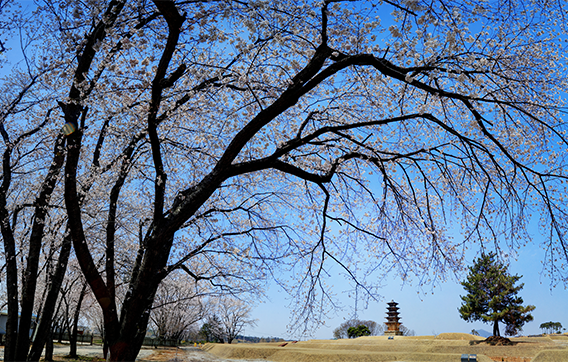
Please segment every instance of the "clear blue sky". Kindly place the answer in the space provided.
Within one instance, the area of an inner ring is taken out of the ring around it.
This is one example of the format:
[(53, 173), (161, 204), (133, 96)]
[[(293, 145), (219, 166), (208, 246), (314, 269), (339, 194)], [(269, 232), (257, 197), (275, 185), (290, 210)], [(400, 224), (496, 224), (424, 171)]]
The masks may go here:
[[(382, 289), (383, 300), (379, 302), (370, 302), (367, 310), (361, 310), (364, 304), (359, 302), (358, 319), (371, 320), (382, 323), (385, 321), (387, 302), (393, 299), (399, 303), (401, 321), (406, 327), (415, 331), (416, 335), (430, 335), (448, 332), (461, 332), (468, 333), (473, 329), (482, 329), (491, 332), (493, 326), (479, 322), (468, 323), (461, 319), (457, 310), (461, 304), (460, 296), (465, 294), (464, 290), (457, 280), (451, 280), (431, 290), (423, 290), (420, 294), (418, 287), (408, 285), (402, 286), (400, 280), (392, 279), (390, 283)], [(525, 284), (524, 289), (519, 294), (523, 297), (525, 304), (535, 305), (536, 309), (532, 313), (535, 319), (524, 326), (522, 334), (540, 334), (539, 324), (549, 321), (561, 322), (563, 326), (568, 329), (568, 309), (566, 305), (568, 298), (568, 291), (562, 284), (551, 290), (550, 279), (541, 275), (544, 250), (533, 244), (521, 249), (517, 261), (511, 261), (509, 269), (512, 274), (524, 275), (520, 282)], [(290, 321), (291, 311), (287, 308), (288, 302), (284, 293), (273, 287), (269, 292), (270, 300), (257, 305), (253, 311), (253, 317), (258, 319), (258, 326), (246, 328), (244, 334), (258, 336), (277, 336), (288, 339), (299, 339), (298, 335), (288, 335), (286, 327)], [(326, 326), (321, 328), (309, 337), (319, 339), (331, 339), (333, 330), (344, 321), (343, 316), (348, 319), (353, 313), (354, 299), (347, 299), (347, 293), (337, 293), (344, 297), (345, 311), (339, 311), (340, 316), (326, 320)], [(501, 334), (505, 333), (502, 325)]]

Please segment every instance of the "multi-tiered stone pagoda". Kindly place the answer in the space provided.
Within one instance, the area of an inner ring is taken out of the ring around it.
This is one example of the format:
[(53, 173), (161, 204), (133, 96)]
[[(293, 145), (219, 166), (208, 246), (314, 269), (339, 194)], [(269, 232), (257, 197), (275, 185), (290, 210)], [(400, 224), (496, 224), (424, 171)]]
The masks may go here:
[(398, 303), (393, 300), (388, 303), (387, 312), (387, 322), (385, 322), (387, 329), (384, 333), (385, 335), (390, 336), (400, 335), (404, 334), (399, 330), (401, 324), (398, 310), (399, 308), (397, 307)]

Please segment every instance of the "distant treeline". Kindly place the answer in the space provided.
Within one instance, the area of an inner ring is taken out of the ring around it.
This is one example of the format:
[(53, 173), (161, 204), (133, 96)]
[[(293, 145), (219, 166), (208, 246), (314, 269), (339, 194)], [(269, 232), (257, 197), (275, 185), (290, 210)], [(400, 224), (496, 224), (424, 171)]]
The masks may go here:
[(240, 336), (237, 336), (236, 340), (241, 343), (257, 343), (278, 342), (282, 342), (286, 341), (285, 339), (278, 337), (264, 337), (248, 336), (244, 336), (238, 335)]

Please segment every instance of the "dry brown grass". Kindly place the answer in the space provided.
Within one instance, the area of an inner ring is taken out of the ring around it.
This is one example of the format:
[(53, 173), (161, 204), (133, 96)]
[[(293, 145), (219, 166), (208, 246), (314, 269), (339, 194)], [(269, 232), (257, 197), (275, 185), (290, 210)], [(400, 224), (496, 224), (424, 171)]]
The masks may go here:
[(441, 333), (435, 337), (435, 339), (442, 340), (473, 340), (475, 341), (484, 340), (485, 338), (479, 336), (475, 336), (471, 334), (463, 333)]
[(245, 344), (230, 345), (216, 344), (209, 344), (204, 346), (205, 350), (219, 357), (238, 359), (261, 359), (278, 362), (344, 362), (351, 361), (360, 362), (375, 361), (379, 362), (402, 361), (459, 361), (462, 353), (477, 354), (478, 361), (485, 362), (501, 361), (506, 362), (537, 362), (568, 361), (568, 343), (562, 343), (568, 339), (565, 335), (558, 338), (543, 337), (527, 338), (512, 338), (516, 345), (512, 346), (493, 346), (478, 342), (484, 338), (463, 333), (445, 333), (435, 337), (431, 336), (409, 337), (395, 337), (393, 341), (384, 336), (370, 337), (363, 337), (351, 340), (312, 340), (295, 343), (290, 343), (281, 347), (279, 343)]
[(170, 361), (183, 358), (184, 352), (180, 350), (175, 347), (160, 347), (160, 349), (156, 349), (150, 356), (143, 357), (140, 361), (149, 362), (166, 361)]
[[(161, 347), (155, 350), (152, 354), (143, 358), (136, 359), (139, 362), (164, 362), (168, 361), (183, 360), (184, 352), (174, 347)], [(83, 356), (79, 355), (78, 358), (69, 358), (68, 356), (58, 355), (53, 355), (53, 362), (105, 362), (105, 359), (101, 357), (93, 357)], [(45, 362), (44, 357), (39, 361)]]
[(568, 350), (564, 349), (565, 350), (545, 350), (540, 352), (536, 355), (532, 361), (533, 362), (551, 362), (568, 361)]

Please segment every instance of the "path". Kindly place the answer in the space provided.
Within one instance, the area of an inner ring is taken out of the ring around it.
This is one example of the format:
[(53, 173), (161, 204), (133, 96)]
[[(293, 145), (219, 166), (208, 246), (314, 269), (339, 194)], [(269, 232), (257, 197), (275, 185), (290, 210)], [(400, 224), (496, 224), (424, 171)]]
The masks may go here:
[[(266, 362), (266, 360), (245, 360), (223, 359), (215, 356), (196, 347), (164, 348), (143, 347), (137, 357), (136, 361), (141, 362)], [(82, 356), (91, 357), (102, 357), (102, 347), (98, 345), (83, 345), (79, 344), (77, 347), (77, 354)], [(69, 354), (69, 345), (64, 345), (56, 344), (54, 347), (54, 355), (63, 356)], [(3, 361), (4, 350), (3, 346), (0, 346), (0, 361)]]
[(241, 359), (237, 360), (233, 359), (223, 359), (215, 356), (196, 347), (181, 347), (179, 348), (183, 353), (176, 356), (166, 362), (266, 362), (266, 360), (252, 359), (247, 360)]

